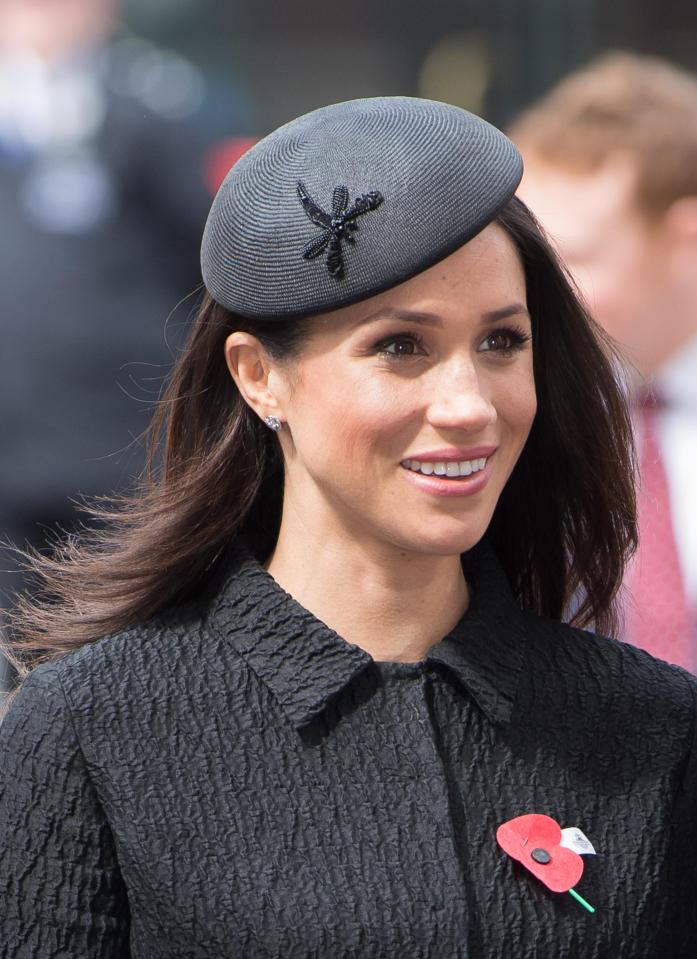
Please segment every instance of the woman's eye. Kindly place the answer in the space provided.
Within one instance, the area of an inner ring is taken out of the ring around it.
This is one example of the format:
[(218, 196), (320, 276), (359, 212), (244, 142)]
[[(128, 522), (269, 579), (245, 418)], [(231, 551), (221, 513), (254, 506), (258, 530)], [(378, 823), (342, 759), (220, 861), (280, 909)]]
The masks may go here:
[(377, 349), (380, 354), (392, 357), (411, 357), (424, 353), (423, 344), (418, 337), (410, 335), (409, 336), (391, 337), (393, 338), (383, 340), (377, 345)]
[(528, 334), (515, 330), (501, 330), (493, 332), (486, 337), (479, 348), (479, 352), (495, 352), (508, 355), (520, 350), (530, 338)]

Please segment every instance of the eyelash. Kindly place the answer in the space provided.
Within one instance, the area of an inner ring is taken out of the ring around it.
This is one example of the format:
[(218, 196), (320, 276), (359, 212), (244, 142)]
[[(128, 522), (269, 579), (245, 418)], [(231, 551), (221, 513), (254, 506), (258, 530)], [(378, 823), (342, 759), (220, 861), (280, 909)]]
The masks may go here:
[[(374, 347), (375, 351), (382, 357), (390, 359), (412, 359), (420, 353), (425, 353), (425, 344), (423, 339), (417, 334), (411, 333), (402, 333), (382, 338)], [(396, 343), (409, 343), (416, 347), (415, 352), (404, 354), (400, 354), (388, 351), (385, 347)]]
[(510, 346), (495, 350), (483, 351), (486, 352), (495, 352), (507, 356), (511, 356), (521, 351), (532, 338), (530, 333), (521, 328), (513, 326), (494, 330), (484, 340), (499, 336), (507, 336), (510, 342)]
[[(391, 360), (412, 359), (426, 352), (425, 342), (418, 334), (411, 332), (406, 332), (385, 337), (375, 344), (374, 349), (381, 357)], [(506, 336), (511, 344), (503, 348), (485, 350), (481, 352), (490, 352), (505, 356), (511, 356), (521, 351), (531, 339), (529, 332), (517, 327), (499, 328), (486, 336), (483, 342), (495, 337)], [(414, 352), (401, 354), (389, 351), (385, 348), (396, 343), (410, 343), (416, 348)]]

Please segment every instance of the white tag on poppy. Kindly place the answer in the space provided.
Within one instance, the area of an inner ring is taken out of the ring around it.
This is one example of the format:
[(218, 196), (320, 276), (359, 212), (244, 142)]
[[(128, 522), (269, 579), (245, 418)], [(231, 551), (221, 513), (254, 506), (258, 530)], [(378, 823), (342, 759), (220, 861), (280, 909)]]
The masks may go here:
[(562, 839), (561, 837), (560, 845), (570, 849), (578, 854), (596, 854), (594, 847), (581, 830), (577, 827), (568, 827), (561, 830)]

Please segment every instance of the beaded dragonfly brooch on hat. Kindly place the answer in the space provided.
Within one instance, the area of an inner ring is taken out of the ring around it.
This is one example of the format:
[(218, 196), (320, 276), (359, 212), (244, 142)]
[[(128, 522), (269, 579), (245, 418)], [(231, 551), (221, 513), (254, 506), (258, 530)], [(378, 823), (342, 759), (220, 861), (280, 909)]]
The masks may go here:
[(349, 194), (346, 186), (336, 186), (333, 191), (331, 214), (323, 210), (310, 195), (301, 180), (297, 185), (298, 196), (307, 215), (314, 224), (322, 228), (323, 232), (307, 243), (302, 254), (305, 259), (314, 259), (327, 250), (326, 266), (330, 274), (338, 279), (344, 278), (344, 266), (342, 252), (342, 240), (354, 245), (356, 239), (352, 234), (358, 229), (357, 218), (362, 215), (377, 208), (383, 201), (383, 195), (377, 191), (372, 191), (359, 196), (349, 205)]

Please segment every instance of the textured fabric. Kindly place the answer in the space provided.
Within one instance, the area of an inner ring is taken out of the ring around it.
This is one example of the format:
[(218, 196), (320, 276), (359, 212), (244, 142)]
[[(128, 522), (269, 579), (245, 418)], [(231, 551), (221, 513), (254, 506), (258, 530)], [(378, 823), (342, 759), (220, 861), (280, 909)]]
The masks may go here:
[(657, 438), (654, 408), (645, 405), (641, 410), (642, 441), (640, 469), (641, 481), (638, 500), (639, 530), (639, 546), (629, 577), (631, 600), (628, 606), (627, 637), (629, 641), (666, 661), (677, 664), (693, 672), (697, 670), (697, 659), (694, 635), (694, 614), (689, 605), (675, 538), (667, 476)]
[[(345, 642), (284, 593), (253, 558), (240, 554), (205, 600), (33, 671), (0, 730), (0, 903), (0, 955), (5, 959), (260, 957), (470, 957), (474, 959), (643, 959), (695, 957), (697, 913), (692, 904), (697, 881), (697, 806), (696, 681), (681, 669), (660, 663), (638, 649), (521, 613), (493, 557), (484, 546), (465, 558), (474, 600), (459, 625), (418, 664), (375, 663), (366, 652)], [(598, 911), (592, 917), (567, 894), (554, 894), (504, 854), (494, 839), (498, 824), (529, 811), (551, 815), (563, 826), (579, 826), (596, 848), (576, 888)]]
[[(510, 140), (486, 121), (455, 106), (417, 98), (383, 97), (332, 104), (289, 122), (251, 148), (231, 169), (214, 200), (203, 237), (201, 260), (204, 283), (215, 300), (234, 312), (247, 317), (278, 318), (319, 313), (368, 298), (415, 275), (452, 253), (486, 226), (512, 196), (522, 176), (522, 159)], [(307, 244), (317, 243), (329, 231), (342, 204), (333, 203), (336, 188), (348, 190), (348, 205), (371, 193), (380, 193), (380, 205), (355, 217), (356, 232), (345, 231), (336, 245), (343, 264), (341, 276), (328, 270), (329, 247), (306, 259)], [(299, 184), (327, 217), (323, 230), (321, 213), (312, 221), (299, 197)]]

